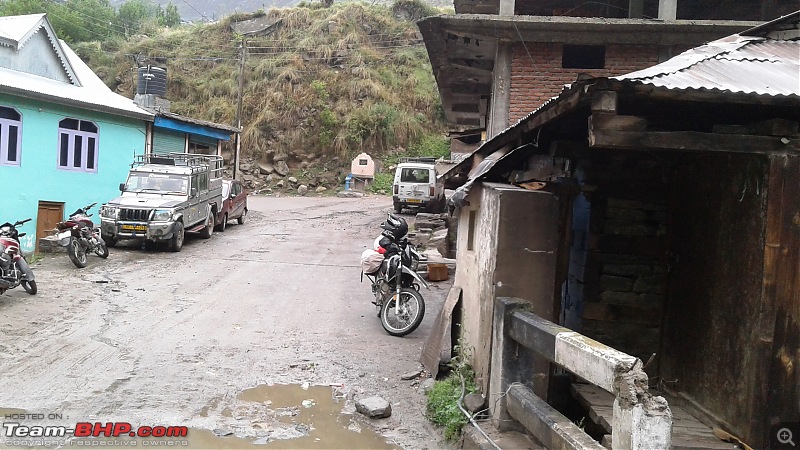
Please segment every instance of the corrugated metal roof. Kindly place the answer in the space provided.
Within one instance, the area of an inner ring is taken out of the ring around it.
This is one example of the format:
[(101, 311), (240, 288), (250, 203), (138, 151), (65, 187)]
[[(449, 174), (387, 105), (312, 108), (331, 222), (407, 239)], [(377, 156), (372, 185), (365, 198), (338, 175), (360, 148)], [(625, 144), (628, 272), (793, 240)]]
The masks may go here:
[(98, 76), (78, 57), (66, 43), (60, 40), (60, 46), (66, 59), (80, 82), (80, 86), (5, 68), (0, 68), (0, 92), (74, 106), (92, 110), (148, 120), (152, 120), (153, 114), (135, 105), (133, 100), (112, 92)]
[(45, 14), (29, 14), (31, 15), (8, 16), (0, 17), (0, 43), (7, 45), (16, 47), (21, 44), (24, 44), (24, 41), (32, 31), (36, 31), (41, 25), (41, 21)]
[(748, 37), (734, 35), (687, 51), (661, 64), (611, 79), (652, 85), (661, 88), (680, 90), (716, 90), (722, 92), (740, 93), (770, 96), (800, 96), (800, 40), (774, 40), (757, 37)]

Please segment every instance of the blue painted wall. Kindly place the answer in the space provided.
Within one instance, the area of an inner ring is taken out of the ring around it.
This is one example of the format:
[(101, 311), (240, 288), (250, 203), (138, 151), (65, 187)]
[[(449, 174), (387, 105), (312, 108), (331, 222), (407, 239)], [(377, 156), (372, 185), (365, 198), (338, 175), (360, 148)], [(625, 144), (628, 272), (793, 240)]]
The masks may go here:
[[(16, 108), (22, 114), (21, 162), (19, 166), (0, 166), (0, 182), (4, 189), (0, 197), (0, 222), (12, 222), (31, 217), (32, 221), (23, 225), (21, 230), (29, 234), (22, 238), (23, 251), (32, 252), (35, 246), (36, 224), (39, 201), (64, 202), (64, 211), (67, 215), (79, 208), (95, 201), (99, 205), (92, 209), (93, 219), (98, 219), (100, 205), (119, 195), (118, 185), (126, 180), (127, 173), (135, 154), (144, 154), (146, 122), (140, 119), (134, 119), (32, 100), (0, 93), (0, 106)], [(98, 157), (97, 172), (78, 172), (59, 169), (57, 163), (59, 149), (58, 122), (67, 117), (94, 122), (98, 128)]]

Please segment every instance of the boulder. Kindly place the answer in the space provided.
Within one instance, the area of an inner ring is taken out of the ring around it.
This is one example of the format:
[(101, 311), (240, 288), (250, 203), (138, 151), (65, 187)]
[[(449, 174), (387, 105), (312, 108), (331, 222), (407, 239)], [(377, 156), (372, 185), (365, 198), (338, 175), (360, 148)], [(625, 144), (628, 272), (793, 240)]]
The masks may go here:
[(357, 401), (355, 405), (358, 412), (370, 418), (385, 418), (391, 416), (392, 410), (390, 403), (381, 397), (375, 396), (373, 397), (365, 398)]
[(289, 183), (296, 184), (298, 183), (298, 179), (292, 176), (287, 179)]
[(243, 172), (250, 172), (251, 168), (252, 170), (252, 166), (250, 163), (242, 162), (239, 165), (239, 169)]
[(307, 191), (308, 193), (308, 188), (306, 185), (302, 185), (302, 183), (297, 189), (298, 194), (302, 195), (306, 195)]
[(481, 394), (477, 393), (472, 393), (465, 396), (464, 401), (464, 408), (471, 412), (475, 413), (483, 409), (485, 402), (485, 398)]
[(354, 191), (342, 191), (337, 194), (338, 197), (347, 198), (359, 198), (364, 196), (364, 194), (360, 192)]
[(288, 175), (289, 171), (289, 170), (288, 166), (284, 160), (280, 160), (275, 163), (274, 167), (275, 173), (280, 174), (278, 175), (284, 176)]
[(323, 192), (327, 191), (327, 188), (323, 186), (318, 186), (315, 190), (316, 193), (323, 193)]
[(285, 186), (285, 182), (284, 180), (280, 180), (276, 183), (275, 187), (279, 188), (283, 188)]
[(273, 164), (266, 162), (259, 162), (258, 164), (259, 170), (262, 175), (267, 175), (272, 174), (275, 170)]

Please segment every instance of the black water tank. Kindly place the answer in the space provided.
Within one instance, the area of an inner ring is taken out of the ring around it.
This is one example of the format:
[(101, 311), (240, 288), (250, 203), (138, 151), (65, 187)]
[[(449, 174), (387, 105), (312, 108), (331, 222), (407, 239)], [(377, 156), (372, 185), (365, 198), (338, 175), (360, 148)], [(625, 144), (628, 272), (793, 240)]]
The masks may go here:
[(137, 94), (151, 94), (162, 97), (166, 97), (167, 85), (167, 78), (166, 69), (152, 66), (138, 68)]

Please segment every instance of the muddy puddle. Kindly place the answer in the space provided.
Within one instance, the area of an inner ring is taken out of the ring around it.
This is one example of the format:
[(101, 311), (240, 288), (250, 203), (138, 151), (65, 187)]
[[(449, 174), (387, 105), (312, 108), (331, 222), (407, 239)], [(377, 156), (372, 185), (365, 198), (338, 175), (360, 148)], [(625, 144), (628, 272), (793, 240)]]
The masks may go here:
[[(14, 441), (0, 441), (0, 448), (41, 448), (43, 443), (48, 448), (69, 448), (77, 445), (100, 449), (117, 449), (124, 447), (215, 449), (349, 449), (399, 449), (367, 426), (359, 424), (352, 415), (343, 412), (347, 403), (341, 390), (328, 386), (302, 385), (264, 385), (242, 391), (239, 397), (235, 412), (226, 407), (222, 412), (223, 417), (232, 417), (239, 423), (248, 423), (251, 429), (246, 432), (247, 438), (237, 437), (244, 429), (237, 427), (238, 433), (224, 429), (211, 430), (188, 428), (184, 437), (148, 438), (126, 436), (115, 438), (77, 438), (72, 436), (50, 439), (46, 443), (32, 439), (18, 439)], [(0, 419), (27, 413), (20, 409), (0, 408)], [(46, 425), (42, 422), (34, 423), (24, 420), (14, 420), (24, 425)], [(201, 413), (202, 418), (208, 416), (209, 408), (204, 408)]]
[(386, 439), (354, 420), (352, 415), (342, 413), (345, 406), (344, 395), (330, 386), (298, 385), (264, 385), (242, 391), (238, 398), (240, 401), (262, 403), (277, 414), (278, 421), (289, 426), (274, 430), (267, 438), (254, 441), (264, 444), (260, 447), (274, 449), (320, 449), (343, 448), (394, 449), (400, 447), (388, 443)]

